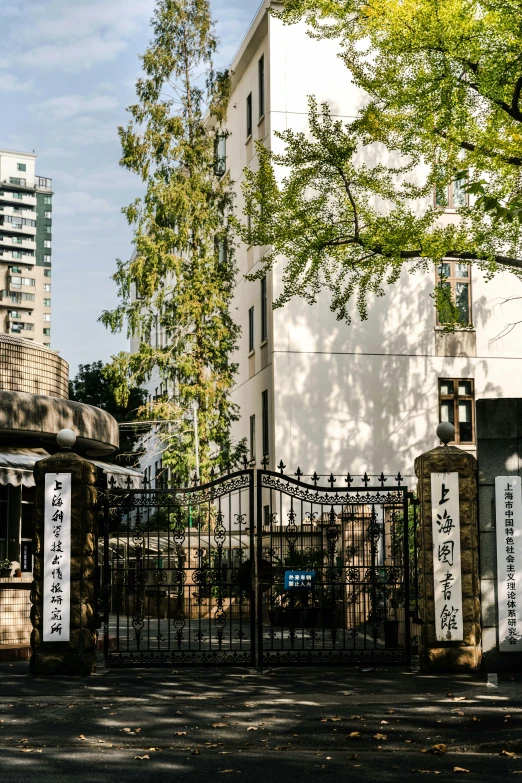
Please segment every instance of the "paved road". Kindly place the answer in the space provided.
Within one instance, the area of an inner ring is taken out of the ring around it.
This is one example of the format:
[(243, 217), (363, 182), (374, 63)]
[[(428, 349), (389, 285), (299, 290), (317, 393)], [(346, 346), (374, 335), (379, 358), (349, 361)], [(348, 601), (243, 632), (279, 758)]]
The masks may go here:
[[(262, 674), (246, 670), (147, 670), (99, 673), (87, 680), (30, 678), (23, 663), (0, 666), (0, 775), (1, 783), (83, 781), (91, 783), (147, 781), (182, 774), (197, 782), (228, 776), (253, 783), (307, 783), (324, 774), (331, 780), (394, 781), (426, 774), (454, 775), (454, 766), (470, 770), (467, 778), (490, 782), (522, 772), (522, 682), (506, 678), (496, 687), (487, 687), (483, 677), (431, 677), (394, 670), (327, 669), (280, 669)], [(443, 742), (448, 750), (442, 755), (421, 752)], [(515, 756), (499, 755), (503, 749)]]

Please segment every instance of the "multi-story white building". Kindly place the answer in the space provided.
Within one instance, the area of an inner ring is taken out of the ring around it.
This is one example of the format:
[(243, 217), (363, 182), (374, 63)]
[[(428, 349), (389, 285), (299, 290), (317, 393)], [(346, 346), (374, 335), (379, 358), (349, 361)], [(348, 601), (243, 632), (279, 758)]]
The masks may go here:
[[(450, 419), (456, 424), (456, 443), (471, 451), (475, 449), (474, 402), (483, 397), (516, 397), (522, 395), (522, 341), (516, 329), (502, 339), (494, 339), (513, 318), (517, 302), (501, 305), (508, 296), (522, 296), (522, 282), (507, 271), (488, 283), (477, 269), (449, 261), (446, 270), (461, 308), (468, 308), (472, 329), (447, 335), (437, 323), (433, 295), (437, 273), (404, 273), (400, 281), (387, 289), (386, 296), (370, 302), (368, 320), (361, 323), (355, 311), (352, 326), (337, 321), (329, 309), (329, 297), (325, 294), (314, 307), (298, 299), (273, 312), (271, 305), (282, 289), (283, 259), (263, 281), (245, 281), (244, 274), (257, 271), (265, 248), (241, 246), (236, 253), (239, 271), (234, 314), (242, 326), (242, 339), (237, 358), (240, 370), (233, 396), (242, 413), (233, 433), (236, 439), (247, 437), (255, 465), (267, 454), (273, 470), (281, 459), (292, 472), (299, 466), (305, 473), (372, 474), (401, 472), (410, 485), (414, 480), (414, 457), (439, 444), (434, 431), (440, 419)], [(327, 101), (335, 117), (355, 117), (365, 96), (353, 85), (333, 40), (318, 41), (308, 37), (305, 24), (286, 26), (270, 15), (264, 4), (251, 25), (232, 63), (232, 90), (227, 120), (226, 165), (235, 183), (238, 212), (242, 210), (241, 189), (244, 167), (256, 168), (255, 140), (260, 138), (267, 147), (281, 150), (282, 143), (274, 134), (289, 128), (307, 131), (308, 95), (315, 95), (319, 103)], [(450, 192), (446, 220), (451, 220), (462, 194)]]
[(52, 232), (52, 180), (35, 174), (36, 154), (0, 149), (0, 331), (9, 334), (14, 334), (50, 347), (51, 337), (51, 254)]

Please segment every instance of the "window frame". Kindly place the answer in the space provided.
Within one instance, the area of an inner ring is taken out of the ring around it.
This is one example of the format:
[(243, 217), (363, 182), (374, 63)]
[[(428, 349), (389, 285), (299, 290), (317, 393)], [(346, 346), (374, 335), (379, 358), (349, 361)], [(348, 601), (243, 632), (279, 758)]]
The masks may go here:
[(255, 415), (251, 415), (249, 421), (249, 438), (250, 458), (251, 462), (256, 462), (256, 428)]
[(265, 78), (264, 57), (264, 53), (258, 61), (258, 80), (259, 102), (259, 122), (263, 119), (265, 115)]
[(266, 275), (260, 280), (261, 286), (261, 344), (264, 344), (268, 339), (268, 320), (267, 297), (267, 281)]
[[(450, 275), (443, 281), (450, 285), (453, 304), (456, 306), (456, 292), (457, 284), (462, 283), (467, 283), (468, 287), (468, 324), (460, 324), (460, 328), (464, 329), (468, 329), (473, 326), (472, 295), (472, 269), (471, 264), (467, 264), (468, 272), (468, 277), (461, 277), (456, 274), (456, 264), (463, 265), (462, 261), (458, 259), (443, 259), (442, 264), (450, 264)], [(445, 323), (440, 320), (438, 309), (436, 307), (436, 327), (444, 327)], [(441, 277), (438, 265), (435, 269), (436, 275), (436, 283), (437, 287), (441, 285)]]
[(253, 127), (253, 115), (252, 96), (252, 92), (250, 92), (246, 100), (246, 128), (247, 142), (252, 135)]
[(27, 170), (27, 165), (28, 164), (24, 163), (17, 162), (17, 171), (26, 172)]
[[(453, 412), (455, 432), (455, 439), (451, 442), (459, 445), (472, 446), (476, 445), (475, 402), (475, 382), (473, 378), (438, 378), (438, 414), (439, 422), (442, 422), (442, 406), (443, 402), (453, 402)], [(461, 440), (460, 433), (459, 410), (458, 402), (463, 401), (471, 401), (471, 421), (472, 439), (469, 441), (465, 440)], [(471, 394), (460, 394), (458, 390), (461, 383), (471, 383)], [(443, 383), (453, 383), (453, 394), (442, 394), (441, 387)]]
[[(437, 190), (436, 188), (433, 194), (433, 203), (436, 208), (441, 208), (444, 210), (455, 210), (469, 206), (469, 194), (465, 193), (465, 204), (454, 205), (454, 197), (455, 183), (457, 182), (457, 178), (453, 178), (445, 187), (447, 204), (439, 204)], [(467, 182), (467, 177), (462, 180)]]
[(269, 448), (270, 444), (269, 433), (269, 410), (268, 391), (267, 389), (262, 392), (262, 447), (263, 457), (269, 456)]
[(249, 308), (248, 315), (248, 349), (249, 355), (255, 352), (255, 310), (254, 306)]

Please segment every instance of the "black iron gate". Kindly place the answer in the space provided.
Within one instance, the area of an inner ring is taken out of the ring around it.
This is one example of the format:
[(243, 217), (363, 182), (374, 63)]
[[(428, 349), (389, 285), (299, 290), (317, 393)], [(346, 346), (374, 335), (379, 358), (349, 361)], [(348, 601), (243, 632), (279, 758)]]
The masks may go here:
[(109, 488), (105, 504), (103, 562), (104, 632), (106, 662), (110, 666), (200, 664), (261, 666), (334, 663), (409, 664), (411, 648), (410, 614), (414, 601), (411, 590), (409, 554), (412, 544), (408, 513), (408, 493), (400, 475), (394, 479), (362, 477), (357, 483), (352, 477), (304, 480), (300, 471), (289, 477), (281, 465), (280, 472), (243, 470), (218, 477), (207, 484), (178, 490)]

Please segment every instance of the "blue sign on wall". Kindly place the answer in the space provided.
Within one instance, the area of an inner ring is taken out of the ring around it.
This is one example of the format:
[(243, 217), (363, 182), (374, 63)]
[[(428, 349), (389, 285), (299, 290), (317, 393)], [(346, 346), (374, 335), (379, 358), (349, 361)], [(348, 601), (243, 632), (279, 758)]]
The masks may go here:
[(286, 570), (285, 573), (284, 587), (286, 590), (299, 588), (300, 589), (312, 589), (314, 586), (316, 573), (312, 571)]

